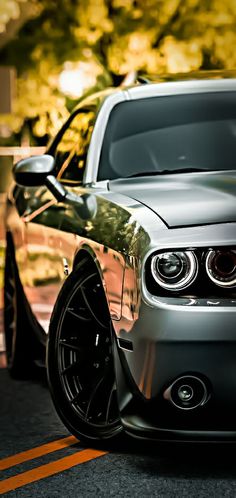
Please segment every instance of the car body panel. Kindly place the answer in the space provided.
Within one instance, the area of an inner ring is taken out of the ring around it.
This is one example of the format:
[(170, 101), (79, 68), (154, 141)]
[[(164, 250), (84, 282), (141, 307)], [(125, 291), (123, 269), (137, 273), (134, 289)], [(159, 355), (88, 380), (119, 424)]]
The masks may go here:
[[(13, 237), (20, 277), (28, 300), (36, 318), (46, 333), (54, 305), (67, 277), (87, 254), (95, 264), (102, 281), (114, 331), (114, 354), (119, 407), (122, 423), (128, 433), (141, 437), (172, 439), (236, 439), (236, 428), (233, 421), (236, 415), (236, 342), (236, 293), (234, 288), (227, 294), (218, 289), (213, 295), (202, 287), (200, 294), (191, 290), (168, 295), (149, 292), (147, 281), (147, 265), (150, 257), (160, 251), (207, 251), (216, 248), (236, 248), (236, 171), (194, 172), (113, 180), (97, 181), (100, 156), (105, 132), (112, 109), (120, 103), (159, 96), (236, 91), (235, 74), (234, 79), (209, 81), (204, 80), (142, 85), (115, 90), (105, 95), (94, 126), (82, 185), (72, 187), (66, 184), (66, 191), (83, 200), (93, 203), (94, 209), (91, 215), (83, 217), (76, 202), (57, 202), (46, 187), (32, 188), (19, 187), (10, 197), (6, 225)], [(203, 405), (190, 413), (177, 407), (165, 397), (166, 389), (179, 377), (185, 375), (197, 376), (205, 382), (208, 396)], [(223, 406), (224, 414), (220, 415)]]
[(227, 171), (225, 172), (210, 172), (163, 175), (164, 176), (152, 176), (144, 179), (116, 180), (111, 181), (109, 185), (110, 190), (119, 191), (149, 207), (152, 210), (165, 222), (169, 228), (184, 226), (199, 225), (230, 222), (236, 222), (236, 171)]

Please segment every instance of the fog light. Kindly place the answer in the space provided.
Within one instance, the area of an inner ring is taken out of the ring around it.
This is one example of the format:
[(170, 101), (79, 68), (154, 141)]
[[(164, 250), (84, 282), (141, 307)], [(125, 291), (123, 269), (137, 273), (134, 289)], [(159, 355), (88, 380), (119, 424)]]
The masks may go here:
[(193, 389), (188, 385), (182, 385), (178, 390), (178, 395), (181, 401), (190, 401), (193, 396)]
[(204, 405), (208, 400), (210, 396), (208, 390), (204, 381), (198, 377), (194, 375), (183, 375), (175, 380), (164, 392), (163, 395), (164, 399), (169, 401), (176, 407), (183, 410), (191, 410)]

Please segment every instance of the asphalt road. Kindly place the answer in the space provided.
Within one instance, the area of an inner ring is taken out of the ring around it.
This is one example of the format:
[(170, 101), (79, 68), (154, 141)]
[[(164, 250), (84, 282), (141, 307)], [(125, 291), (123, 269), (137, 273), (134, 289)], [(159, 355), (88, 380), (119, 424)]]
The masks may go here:
[[(34, 459), (31, 451), (27, 461), (13, 465), (18, 460), (10, 461), (10, 467), (1, 471), (0, 492), (6, 489), (13, 489), (3, 496), (39, 498), (66, 497), (105, 497), (110, 496), (131, 497), (222, 497), (236, 497), (236, 466), (235, 457), (236, 447), (232, 446), (168, 445), (148, 444), (141, 441), (126, 441), (115, 447), (99, 453), (96, 449), (88, 449), (80, 443), (66, 445), (64, 441), (69, 435), (55, 413), (46, 384), (41, 381), (16, 381), (9, 379), (6, 369), (0, 369), (0, 464), (9, 463), (5, 458), (37, 447), (43, 454)], [(45, 443), (52, 443), (53, 450), (45, 455)], [(52, 475), (45, 478), (45, 470), (52, 469)], [(60, 472), (60, 466), (65, 463), (70, 467)], [(33, 474), (35, 481), (27, 484)], [(75, 442), (71, 437), (69, 441)], [(15, 491), (16, 482), (18, 487)]]

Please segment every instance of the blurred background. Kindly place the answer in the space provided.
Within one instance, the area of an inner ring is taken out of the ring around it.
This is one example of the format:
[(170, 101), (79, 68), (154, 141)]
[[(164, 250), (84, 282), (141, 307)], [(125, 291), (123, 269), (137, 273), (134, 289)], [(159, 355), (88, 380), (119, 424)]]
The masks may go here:
[[(0, 221), (0, 290), (3, 283), (4, 249), (4, 208), (5, 194), (11, 180), (11, 165), (20, 158), (29, 155), (43, 153), (49, 140), (58, 130), (72, 109), (83, 96), (111, 85), (118, 85), (125, 81), (132, 82), (137, 72), (157, 74), (186, 72), (201, 69), (231, 69), (236, 67), (236, 0), (54, 0), (0, 0)], [(2, 315), (0, 310), (0, 331), (2, 328)], [(2, 309), (2, 294), (1, 292), (0, 309)]]

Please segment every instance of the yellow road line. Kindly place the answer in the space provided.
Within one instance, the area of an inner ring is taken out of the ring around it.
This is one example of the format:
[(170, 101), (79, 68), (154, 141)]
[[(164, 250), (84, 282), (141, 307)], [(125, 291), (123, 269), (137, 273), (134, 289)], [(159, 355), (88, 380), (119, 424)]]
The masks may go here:
[(75, 444), (79, 442), (73, 435), (68, 437), (64, 438), (48, 443), (42, 445), (34, 448), (0, 460), (0, 470), (4, 470), (14, 466), (33, 459), (50, 453), (64, 448)]
[(53, 462), (43, 465), (31, 470), (24, 472), (13, 477), (8, 478), (0, 482), (0, 494), (3, 494), (42, 479), (59, 473), (77, 465), (91, 460), (107, 454), (107, 452), (91, 449), (86, 449)]

